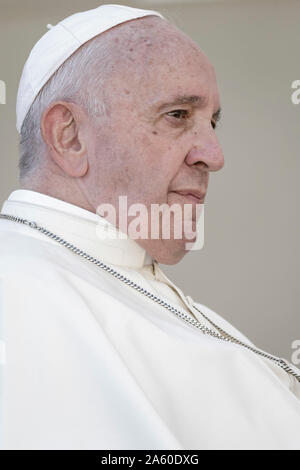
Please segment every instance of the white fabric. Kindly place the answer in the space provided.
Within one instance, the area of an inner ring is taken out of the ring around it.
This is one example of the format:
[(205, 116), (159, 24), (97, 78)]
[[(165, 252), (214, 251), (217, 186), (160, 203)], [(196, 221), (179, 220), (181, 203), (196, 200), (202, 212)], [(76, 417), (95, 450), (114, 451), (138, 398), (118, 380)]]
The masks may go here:
[(17, 130), (20, 132), (23, 122), (29, 109), (35, 98), (44, 85), (55, 72), (65, 61), (69, 57), (81, 46), (89, 40), (103, 32), (117, 25), (127, 21), (151, 15), (163, 17), (160, 13), (156, 11), (133, 8), (123, 5), (107, 4), (94, 9), (74, 14), (61, 21), (55, 26), (51, 27), (34, 46), (24, 66), (19, 86), (16, 111), (17, 111)]
[[(5, 346), (6, 359), (0, 367), (0, 442), (3, 449), (300, 449), (300, 384), (276, 365), (239, 346), (210, 337), (188, 325), (168, 311), (50, 239), (28, 227), (0, 219), (0, 339)], [(142, 286), (163, 297), (205, 323), (201, 315), (193, 308), (191, 300), (166, 278), (158, 265), (132, 240), (119, 240), (121, 246), (111, 246), (109, 240), (100, 240), (97, 235), (106, 222), (96, 215), (61, 201), (30, 191), (15, 191), (4, 205), (2, 211), (35, 221), (51, 230), (88, 253), (104, 261)], [(247, 339), (224, 319), (204, 305), (196, 304), (204, 313), (229, 333), (251, 344)]]

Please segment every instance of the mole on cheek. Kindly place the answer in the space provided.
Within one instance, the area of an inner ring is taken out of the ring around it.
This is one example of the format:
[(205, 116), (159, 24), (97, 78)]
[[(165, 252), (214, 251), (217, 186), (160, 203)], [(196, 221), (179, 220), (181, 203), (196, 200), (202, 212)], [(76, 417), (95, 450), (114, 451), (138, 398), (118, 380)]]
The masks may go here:
[(152, 131), (152, 135), (153, 134), (157, 135), (157, 131)]

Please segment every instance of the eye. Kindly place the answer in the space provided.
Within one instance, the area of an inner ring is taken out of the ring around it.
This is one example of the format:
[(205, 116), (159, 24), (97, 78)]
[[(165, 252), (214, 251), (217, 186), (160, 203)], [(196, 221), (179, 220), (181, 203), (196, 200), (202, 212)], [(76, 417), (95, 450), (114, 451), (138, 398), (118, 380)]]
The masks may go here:
[(182, 119), (184, 119), (188, 117), (189, 115), (189, 111), (184, 109), (179, 109), (167, 113), (167, 115), (170, 115), (176, 119), (184, 118)]

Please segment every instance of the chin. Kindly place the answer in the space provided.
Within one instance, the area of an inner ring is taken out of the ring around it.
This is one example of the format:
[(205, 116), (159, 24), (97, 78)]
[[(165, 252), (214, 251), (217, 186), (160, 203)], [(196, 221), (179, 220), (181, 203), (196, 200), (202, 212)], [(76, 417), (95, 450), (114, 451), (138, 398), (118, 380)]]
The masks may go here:
[(186, 251), (183, 253), (174, 255), (173, 253), (167, 254), (165, 254), (161, 256), (156, 258), (156, 261), (161, 264), (170, 265), (174, 265), (180, 262), (187, 253)]
[(156, 261), (161, 264), (172, 265), (179, 263), (189, 251), (185, 249), (185, 241), (181, 240), (160, 240), (147, 246), (143, 246), (146, 250), (152, 257)]
[(182, 249), (177, 249), (173, 250), (171, 249), (167, 250), (163, 253), (160, 254), (159, 259), (157, 257), (156, 259), (158, 263), (169, 265), (174, 265), (180, 262), (189, 252), (189, 250), (187, 250), (183, 247)]

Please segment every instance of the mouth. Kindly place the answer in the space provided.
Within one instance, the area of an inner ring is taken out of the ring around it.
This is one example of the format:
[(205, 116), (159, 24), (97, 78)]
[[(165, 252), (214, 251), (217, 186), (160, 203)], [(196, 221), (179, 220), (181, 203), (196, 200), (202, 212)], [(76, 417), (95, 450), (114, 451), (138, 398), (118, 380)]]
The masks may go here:
[(187, 190), (183, 190), (171, 191), (172, 192), (180, 195), (184, 197), (192, 202), (199, 204), (204, 204), (206, 194), (207, 193), (196, 190), (188, 189)]

